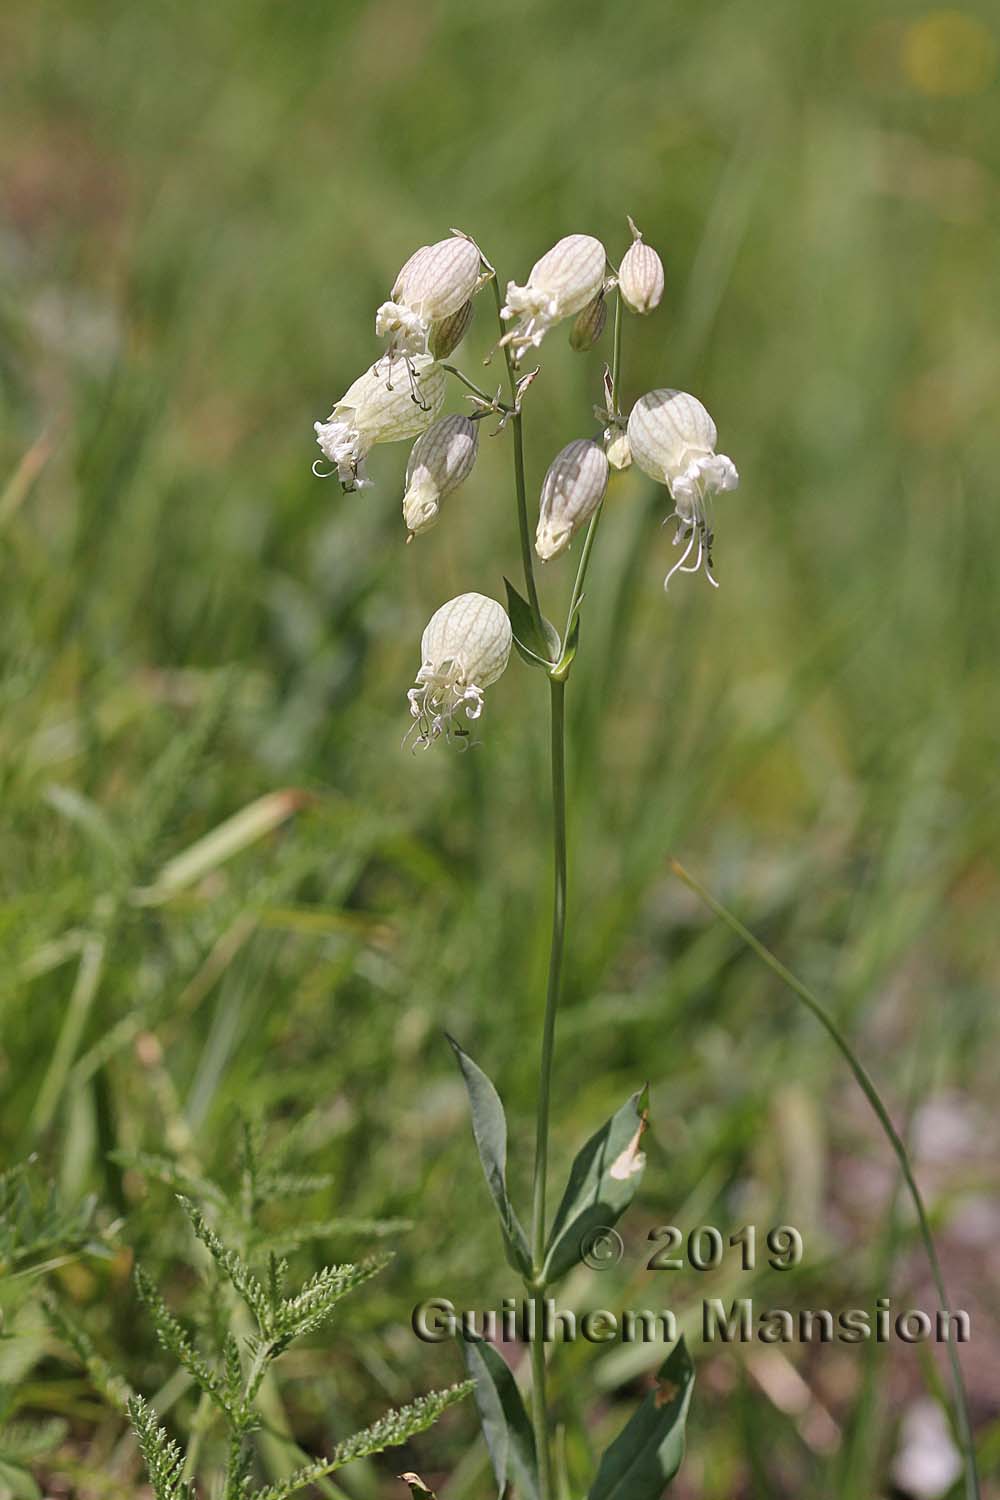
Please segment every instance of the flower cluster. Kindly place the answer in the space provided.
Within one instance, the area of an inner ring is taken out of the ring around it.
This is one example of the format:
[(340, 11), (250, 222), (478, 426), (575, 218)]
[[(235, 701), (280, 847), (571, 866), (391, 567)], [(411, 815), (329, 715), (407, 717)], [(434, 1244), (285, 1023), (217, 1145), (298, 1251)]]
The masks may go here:
[[(631, 242), (616, 271), (599, 239), (581, 233), (563, 237), (534, 264), (524, 285), (509, 281), (504, 300), (497, 292), (502, 347), (510, 374), (511, 402), (490, 396), (445, 361), (469, 329), (475, 293), (496, 274), (471, 238), (459, 232), (415, 251), (403, 265), (376, 316), (376, 333), (385, 340), (382, 354), (343, 394), (326, 421), (314, 423), (320, 449), (346, 491), (366, 486), (365, 461), (374, 444), (415, 437), (408, 461), (402, 507), (409, 540), (430, 530), (439, 520), (443, 500), (468, 479), (477, 459), (480, 420), (493, 412), (499, 416), (498, 432), (512, 419), (519, 430), (522, 398), (538, 371), (516, 374), (524, 351), (538, 347), (554, 325), (572, 318), (569, 340), (572, 349), (585, 353), (599, 341), (606, 325), (609, 299), (616, 294), (614, 364), (605, 368), (603, 406), (594, 408), (604, 433), (566, 443), (548, 466), (539, 494), (535, 552), (544, 563), (567, 551), (577, 530), (596, 524), (612, 474), (634, 463), (670, 493), (676, 545), (684, 549), (664, 580), (665, 589), (676, 572), (704, 572), (714, 587), (712, 497), (737, 486), (739, 476), (730, 458), (716, 452), (717, 428), (700, 400), (684, 392), (663, 387), (638, 398), (626, 417), (621, 408), (618, 373), (622, 307), (644, 317), (662, 300), (665, 282), (662, 260), (629, 217)], [(469, 742), (462, 718), (479, 719), (486, 690), (505, 670), (513, 638), (511, 621), (499, 602), (477, 593), (464, 593), (440, 606), (422, 635), (420, 667), (409, 696), (414, 744), (425, 747), (441, 737)], [(472, 392), (472, 414), (441, 415), (449, 370)], [(533, 591), (522, 462), (516, 465), (525, 568)], [(521, 652), (537, 663), (542, 619), (534, 602), (535, 648)], [(591, 548), (588, 542), (581, 568), (580, 588)], [(557, 652), (545, 666), (561, 670)]]
[[(471, 321), (473, 296), (490, 272), (483, 273), (480, 251), (470, 239), (456, 232), (446, 239), (418, 249), (399, 270), (389, 298), (376, 312), (376, 334), (386, 340), (384, 354), (346, 390), (325, 421), (313, 423), (317, 441), (331, 469), (325, 473), (316, 464), (313, 471), (323, 478), (335, 473), (346, 491), (366, 487), (365, 460), (374, 444), (427, 435), (444, 402), (446, 376), (440, 362), (456, 349)], [(425, 529), (437, 517), (426, 518), (418, 507), (412, 512), (422, 520), (412, 530)], [(430, 448), (447, 446), (447, 436)], [(471, 462), (456, 482), (467, 476)]]

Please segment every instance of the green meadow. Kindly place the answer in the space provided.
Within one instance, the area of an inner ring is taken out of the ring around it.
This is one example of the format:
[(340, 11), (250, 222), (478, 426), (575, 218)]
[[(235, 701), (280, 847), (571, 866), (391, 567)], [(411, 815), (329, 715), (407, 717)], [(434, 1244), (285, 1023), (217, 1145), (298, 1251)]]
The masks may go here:
[[(871, 1072), (916, 1162), (953, 1308), (969, 1312), (972, 1339), (960, 1350), (986, 1496), (1000, 1496), (1000, 1208), (997, 1195), (998, 751), (1000, 32), (990, 5), (666, 3), (238, 0), (7, 0), (0, 21), (0, 1170), (0, 1498), (110, 1500), (150, 1495), (111, 1377), (156, 1401), (171, 1435), (196, 1443), (210, 1480), (224, 1441), (135, 1295), (136, 1263), (198, 1340), (220, 1330), (218, 1286), (175, 1195), (180, 1190), (230, 1228), (247, 1208), (298, 1286), (322, 1266), (391, 1251), (387, 1267), (289, 1351), (265, 1386), (254, 1474), (264, 1484), (396, 1406), (464, 1377), (458, 1348), (415, 1338), (410, 1311), (432, 1296), (482, 1311), (521, 1291), (499, 1245), (446, 1030), (490, 1072), (508, 1111), (511, 1192), (528, 1201), (551, 898), (546, 683), (516, 659), (489, 692), (473, 750), (402, 748), (423, 625), (445, 599), (520, 579), (508, 433), (484, 422), (476, 471), (410, 547), (399, 511), (408, 443), (374, 450), (371, 488), (351, 495), (313, 475), (314, 423), (377, 354), (373, 316), (411, 250), (459, 227), (477, 238), (506, 287), (564, 233), (592, 233), (620, 256), (630, 213), (667, 268), (659, 313), (623, 324), (623, 397), (673, 385), (705, 400), (742, 483), (715, 504), (717, 589), (677, 576), (665, 494), (635, 466), (611, 478), (568, 696), (570, 927), (553, 1087), (552, 1202), (582, 1140), (648, 1081), (647, 1169), (615, 1265), (572, 1272), (559, 1306), (672, 1310), (698, 1371), (677, 1500), (961, 1495), (943, 1344), (705, 1343), (704, 1299), (798, 1309), (938, 1308), (897, 1163), (841, 1056), (796, 998), (671, 871), (676, 858), (823, 999)], [(646, 1388), (664, 1347), (579, 1341), (555, 1352), (550, 1393), (574, 1496)], [(308, 1493), (391, 1500), (414, 1469), (446, 1500), (496, 1494), (471, 1400), (401, 1449), (352, 1464)], [(612, 338), (583, 359), (559, 327), (547, 336), (523, 413), (530, 504), (552, 456), (589, 422)], [(755, 1269), (727, 1245), (719, 1268), (647, 1269), (659, 1226), (758, 1229)], [(491, 391), (504, 373), (489, 289), (454, 360)], [(580, 548), (538, 569), (543, 605), (563, 619)], [(936, 1490), (905, 1487), (917, 1428), (945, 1464)], [(778, 1225), (799, 1230), (799, 1263), (773, 1269), (761, 1247)]]

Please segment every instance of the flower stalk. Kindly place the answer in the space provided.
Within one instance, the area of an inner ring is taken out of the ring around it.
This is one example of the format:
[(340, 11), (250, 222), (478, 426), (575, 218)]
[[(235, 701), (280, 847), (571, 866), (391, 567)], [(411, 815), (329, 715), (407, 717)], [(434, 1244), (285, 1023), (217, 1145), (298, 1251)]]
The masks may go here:
[[(511, 414), (513, 433), (514, 469), (520, 546), (526, 594), (539, 639), (545, 639), (545, 628), (534, 573), (531, 531), (528, 513), (523, 446), (522, 417), (518, 397), (518, 378), (510, 345), (506, 343), (503, 348), (513, 407)], [(498, 276), (494, 273), (492, 279), (498, 322), (502, 333), (504, 327), (500, 312), (503, 305)]]
[[(712, 492), (734, 487), (737, 471), (715, 451), (715, 424), (696, 398), (665, 388), (640, 398), (635, 434), (627, 430), (620, 392), (624, 301), (633, 312), (652, 312), (662, 295), (662, 265), (631, 223), (633, 247), (617, 272), (600, 241), (586, 234), (568, 234), (536, 261), (523, 285), (509, 281), (504, 301), (496, 269), (462, 230), (409, 256), (376, 318), (387, 343), (382, 359), (347, 391), (316, 435), (346, 490), (365, 484), (364, 460), (373, 444), (416, 436), (407, 467), (403, 514), (411, 538), (437, 525), (442, 500), (468, 480), (475, 461), (479, 421), (495, 413), (498, 431), (511, 427), (516, 514), (525, 596), (506, 581), (506, 608), (484, 594), (464, 593), (440, 605), (424, 630), (415, 684), (408, 693), (414, 749), (443, 740), (466, 748), (484, 707), (484, 693), (504, 672), (512, 648), (548, 677), (552, 868), (551, 936), (539, 1064), (530, 1224), (522, 1227), (507, 1185), (507, 1126), (502, 1101), (486, 1073), (450, 1038), (469, 1097), (476, 1145), (499, 1222), (506, 1258), (523, 1280), (539, 1328), (544, 1325), (546, 1291), (578, 1264), (596, 1194), (612, 1225), (632, 1201), (646, 1160), (639, 1144), (648, 1124), (648, 1090), (635, 1092), (579, 1152), (552, 1226), (548, 1222), (549, 1139), (556, 1028), (565, 966), (568, 890), (566, 743), (566, 691), (578, 641), (580, 612), (611, 470), (626, 468), (632, 459), (668, 491), (684, 542), (697, 535), (709, 571), (712, 534), (705, 505)], [(540, 487), (536, 530), (529, 518), (522, 406), (538, 369), (521, 372), (520, 360), (559, 324), (567, 324), (570, 348), (585, 355), (602, 337), (612, 292), (615, 300), (612, 358), (603, 373), (603, 405), (594, 409), (603, 430), (597, 439), (579, 436), (555, 453)], [(540, 1500), (556, 1500), (544, 1339), (529, 1339), (532, 1374), (531, 1442), (527, 1441), (528, 1418), (504, 1361), (495, 1353), (465, 1354), (477, 1391), (499, 1491), (536, 1489)], [(629, 1500), (656, 1500), (679, 1463), (694, 1370), (681, 1340), (662, 1368), (663, 1387), (637, 1413), (602, 1458), (591, 1496), (603, 1500), (615, 1489), (620, 1465), (642, 1459), (649, 1472)], [(473, 297), (491, 280), (510, 396), (491, 395), (448, 359), (470, 324)], [(533, 553), (550, 565), (585, 531), (562, 636), (541, 612)], [(454, 375), (475, 409), (467, 415), (439, 415), (445, 374)], [(509, 1430), (509, 1444), (492, 1442), (498, 1400)]]

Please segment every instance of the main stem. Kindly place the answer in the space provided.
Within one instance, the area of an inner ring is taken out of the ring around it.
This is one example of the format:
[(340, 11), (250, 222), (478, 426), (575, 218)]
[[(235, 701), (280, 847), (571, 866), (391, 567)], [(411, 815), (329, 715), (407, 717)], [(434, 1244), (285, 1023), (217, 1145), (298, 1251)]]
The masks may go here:
[[(604, 505), (603, 498), (590, 521), (582, 550), (563, 635), (563, 650), (567, 647), (574, 623), (574, 618), (580, 606), (585, 581)], [(622, 332), (622, 300), (620, 292), (616, 290), (611, 375), (612, 400), (614, 408), (614, 415), (618, 416), (620, 408), (619, 392)]]
[(551, 1084), (556, 1018), (560, 994), (565, 941), (567, 889), (566, 798), (565, 771), (565, 682), (550, 679), (551, 776), (553, 813), (553, 908), (550, 956), (542, 1044), (536, 1124), (536, 1145), (533, 1180), (532, 1213), (532, 1255), (535, 1283), (532, 1294), (535, 1305), (534, 1336), (531, 1342), (532, 1372), (532, 1412), (541, 1500), (549, 1500), (553, 1492), (546, 1385), (545, 1346), (540, 1334), (544, 1323), (545, 1286), (540, 1284), (545, 1253), (547, 1165)]
[[(513, 408), (511, 419), (513, 429), (515, 485), (517, 500), (518, 523), (523, 573), (528, 600), (539, 639), (546, 640), (541, 609), (534, 574), (531, 539), (527, 503), (523, 446), (522, 420), (517, 395), (517, 376), (509, 345), (503, 348)], [(502, 336), (504, 329), (500, 313), (502, 301), (498, 277), (494, 271), (492, 279), (498, 322)]]

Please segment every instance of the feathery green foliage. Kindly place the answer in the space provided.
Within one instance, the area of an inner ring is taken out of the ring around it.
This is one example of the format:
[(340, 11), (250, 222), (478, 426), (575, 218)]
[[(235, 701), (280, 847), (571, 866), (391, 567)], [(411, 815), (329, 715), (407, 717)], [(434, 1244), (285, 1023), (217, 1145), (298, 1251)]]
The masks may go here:
[(252, 1500), (283, 1500), (346, 1464), (393, 1446), (399, 1446), (434, 1423), (448, 1407), (470, 1394), (473, 1389), (473, 1382), (467, 1381), (433, 1393), (403, 1407), (387, 1413), (368, 1428), (339, 1444), (329, 1458), (302, 1467), (280, 1483), (255, 1491)]

